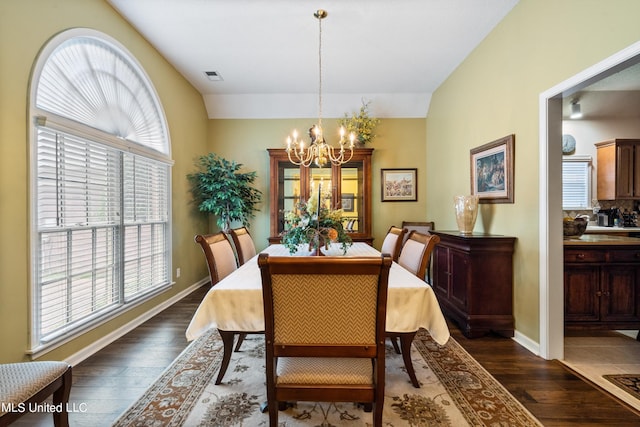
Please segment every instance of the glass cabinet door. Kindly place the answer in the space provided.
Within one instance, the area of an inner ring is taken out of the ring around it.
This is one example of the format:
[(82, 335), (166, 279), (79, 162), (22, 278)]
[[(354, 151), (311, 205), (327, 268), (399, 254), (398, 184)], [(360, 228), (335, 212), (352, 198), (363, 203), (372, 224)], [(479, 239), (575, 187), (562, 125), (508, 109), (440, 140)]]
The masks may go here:
[(301, 194), (301, 183), (300, 168), (288, 162), (278, 162), (278, 200), (278, 224), (277, 233), (284, 231), (284, 216), (286, 212), (294, 211), (298, 203), (305, 194)]
[(362, 162), (351, 162), (341, 167), (341, 182), (340, 186), (341, 192), (338, 207), (343, 210), (343, 224), (347, 231), (353, 232), (357, 232), (363, 229), (364, 223), (363, 210), (363, 166)]

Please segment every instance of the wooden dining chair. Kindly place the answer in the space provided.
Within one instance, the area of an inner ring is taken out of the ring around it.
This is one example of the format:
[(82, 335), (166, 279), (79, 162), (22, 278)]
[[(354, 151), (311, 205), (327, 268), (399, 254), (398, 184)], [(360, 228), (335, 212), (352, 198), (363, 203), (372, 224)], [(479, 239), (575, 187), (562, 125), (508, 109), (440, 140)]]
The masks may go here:
[(234, 243), (235, 248), (237, 253), (238, 265), (242, 265), (252, 258), (256, 255), (256, 248), (253, 240), (247, 228), (245, 227), (239, 227), (241, 228), (231, 229), (230, 234)]
[(440, 240), (439, 236), (432, 234), (426, 234), (420, 233), (414, 230), (410, 232), (407, 240), (402, 247), (397, 263), (423, 280), (425, 280), (426, 269), (430, 259), (434, 247)]
[(384, 401), (385, 359), (385, 329), (388, 277), (392, 260), (388, 254), (367, 258), (323, 257), (271, 257), (267, 254), (259, 254), (258, 262), (261, 270), (265, 321), (267, 394), (270, 427), (278, 426), (278, 410), (286, 408), (286, 403), (293, 401), (349, 402), (366, 403), (373, 411), (374, 426), (381, 427)]
[(54, 424), (57, 427), (69, 427), (67, 406), (69, 399), (72, 382), (72, 368), (68, 363), (59, 361), (35, 361), (18, 363), (0, 364), (0, 422), (0, 426), (8, 426), (23, 415), (30, 412), (29, 405), (40, 403), (52, 395), (52, 404), (61, 410), (52, 411)]
[[(208, 268), (210, 274), (211, 286), (215, 286), (220, 281), (237, 269), (236, 256), (229, 240), (223, 231), (218, 233), (205, 235), (195, 235), (194, 241), (200, 245), (205, 256)], [(223, 358), (217, 379), (215, 384), (220, 384), (228, 366), (231, 356), (231, 351), (236, 335), (238, 338), (235, 348), (235, 352), (239, 350), (243, 341), (247, 333), (232, 331), (219, 331), (222, 339), (225, 343)]]
[(435, 225), (433, 221), (403, 221), (401, 227), (407, 230), (407, 234), (404, 235), (403, 244), (405, 243), (408, 238), (408, 233), (415, 230), (416, 231), (423, 234), (430, 234), (431, 231), (435, 230)]
[(397, 261), (400, 253), (401, 248), (403, 244), (405, 234), (407, 233), (407, 229), (403, 228), (399, 228), (395, 226), (391, 226), (386, 235), (381, 247), (380, 253), (389, 253), (393, 261)]

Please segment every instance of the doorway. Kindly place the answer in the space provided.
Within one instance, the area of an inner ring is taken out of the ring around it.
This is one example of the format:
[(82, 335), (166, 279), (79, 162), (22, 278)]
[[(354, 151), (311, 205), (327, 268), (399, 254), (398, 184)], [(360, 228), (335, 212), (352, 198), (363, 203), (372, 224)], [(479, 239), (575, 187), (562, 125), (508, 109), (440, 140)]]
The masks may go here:
[(562, 103), (563, 99), (594, 83), (618, 72), (640, 61), (640, 41), (546, 91), (540, 95), (539, 103), (540, 131), (540, 182), (539, 215), (540, 219), (539, 238), (540, 264), (539, 268), (540, 286), (540, 343), (539, 350), (540, 356), (549, 359), (564, 359), (564, 327), (563, 262), (562, 229), (562, 189), (550, 184), (562, 179), (562, 154), (561, 150), (562, 130)]

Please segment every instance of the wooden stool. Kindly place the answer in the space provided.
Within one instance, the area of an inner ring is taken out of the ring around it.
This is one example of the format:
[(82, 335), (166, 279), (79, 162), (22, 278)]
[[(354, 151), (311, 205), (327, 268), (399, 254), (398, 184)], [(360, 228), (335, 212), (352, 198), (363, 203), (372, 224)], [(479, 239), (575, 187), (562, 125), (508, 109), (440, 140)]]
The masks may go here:
[(51, 411), (54, 419), (54, 426), (59, 427), (65, 427), (69, 426), (67, 408), (72, 382), (72, 367), (64, 362), (46, 361), (0, 364), (0, 426), (7, 426), (26, 413), (33, 412), (35, 405), (42, 402), (53, 393), (53, 403), (49, 406), (44, 406), (44, 410)]

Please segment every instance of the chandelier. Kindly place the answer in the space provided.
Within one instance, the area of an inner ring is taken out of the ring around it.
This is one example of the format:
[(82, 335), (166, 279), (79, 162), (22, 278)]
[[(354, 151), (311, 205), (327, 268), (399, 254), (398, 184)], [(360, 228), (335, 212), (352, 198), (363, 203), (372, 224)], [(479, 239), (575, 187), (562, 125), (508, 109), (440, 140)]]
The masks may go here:
[(293, 131), (291, 136), (287, 137), (287, 145), (286, 152), (291, 163), (308, 167), (313, 163), (320, 168), (327, 165), (330, 161), (332, 165), (340, 165), (347, 162), (352, 158), (355, 139), (356, 135), (352, 132), (347, 140), (344, 127), (340, 127), (340, 134), (339, 147), (335, 147), (327, 143), (324, 138), (322, 127), (322, 21), (327, 15), (327, 10), (319, 9), (314, 14), (319, 23), (319, 43), (318, 56), (319, 70), (318, 109), (319, 113), (318, 122), (309, 130), (310, 144), (306, 147), (304, 141), (299, 137), (297, 130)]

